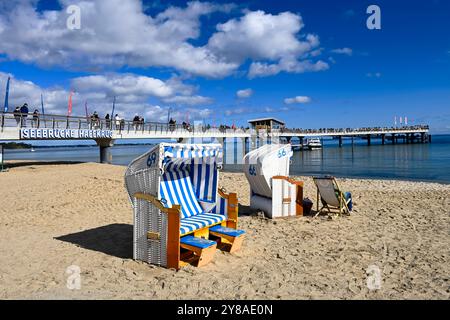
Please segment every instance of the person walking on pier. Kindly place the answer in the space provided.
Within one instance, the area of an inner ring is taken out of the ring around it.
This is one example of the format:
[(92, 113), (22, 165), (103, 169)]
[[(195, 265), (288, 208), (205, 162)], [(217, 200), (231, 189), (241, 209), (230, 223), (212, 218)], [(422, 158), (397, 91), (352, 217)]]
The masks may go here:
[(25, 127), (26, 127), (26, 120), (29, 112), (28, 105), (29, 104), (25, 103), (24, 104), (20, 109), (21, 116), (22, 122), (22, 126)]
[(97, 129), (99, 127), (99, 123), (100, 121), (98, 113), (95, 110), (93, 114), (91, 117), (91, 123), (92, 129)]
[(105, 117), (106, 127), (107, 129), (111, 129), (111, 121), (109, 113), (108, 114), (107, 113)]
[(175, 129), (176, 125), (176, 121), (171, 118), (170, 117), (169, 124), (169, 129), (172, 133)]
[(133, 119), (133, 126), (135, 131), (137, 131), (139, 127), (140, 119), (140, 118), (136, 113)]
[(38, 109), (35, 109), (33, 113), (33, 116), (32, 127), (37, 128), (39, 128), (39, 113)]
[(20, 126), (21, 118), (21, 113), (20, 108), (21, 107), (17, 106), (14, 111), (13, 113), (18, 127)]
[(115, 125), (115, 129), (118, 130), (120, 129), (121, 119), (117, 113), (114, 117)]

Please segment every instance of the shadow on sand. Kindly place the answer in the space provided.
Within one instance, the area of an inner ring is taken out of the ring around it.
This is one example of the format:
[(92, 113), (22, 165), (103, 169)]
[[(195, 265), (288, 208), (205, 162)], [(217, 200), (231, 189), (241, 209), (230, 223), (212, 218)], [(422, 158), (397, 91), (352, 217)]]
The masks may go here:
[(113, 256), (124, 259), (132, 259), (133, 253), (133, 226), (128, 224), (111, 224), (105, 226), (57, 237), (55, 239), (62, 241), (71, 243), (83, 248), (104, 253)]

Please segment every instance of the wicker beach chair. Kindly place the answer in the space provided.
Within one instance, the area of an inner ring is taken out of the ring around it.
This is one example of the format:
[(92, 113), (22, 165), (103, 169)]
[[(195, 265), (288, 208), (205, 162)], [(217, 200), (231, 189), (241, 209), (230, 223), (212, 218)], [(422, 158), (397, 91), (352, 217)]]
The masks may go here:
[[(227, 194), (218, 188), (219, 173), (222, 163), (222, 150), (220, 144), (179, 144), (161, 143), (135, 160), (129, 165), (125, 174), (125, 183), (134, 211), (134, 235), (133, 239), (134, 259), (170, 268), (178, 269), (188, 262), (196, 262), (198, 267), (204, 265), (212, 260), (217, 244), (234, 252), (241, 246), (244, 235), (243, 231), (236, 232), (238, 220), (238, 208), (237, 195), (233, 193)], [(210, 233), (210, 227), (219, 226), (220, 230), (216, 228)]]
[(251, 208), (264, 211), (269, 218), (275, 218), (303, 215), (303, 182), (294, 180), (289, 178), (290, 159), (293, 153), (290, 144), (268, 144), (250, 152), (244, 156), (244, 164), (243, 169), (251, 189), (250, 206)]
[[(323, 177), (313, 177), (313, 180), (317, 188), (317, 212), (315, 216), (316, 217), (326, 209), (328, 212), (328, 214), (334, 213), (339, 214), (345, 213), (349, 214), (352, 209), (352, 200), (350, 192), (342, 192), (335, 178), (330, 176)], [(320, 201), (323, 207), (319, 208), (319, 203)]]

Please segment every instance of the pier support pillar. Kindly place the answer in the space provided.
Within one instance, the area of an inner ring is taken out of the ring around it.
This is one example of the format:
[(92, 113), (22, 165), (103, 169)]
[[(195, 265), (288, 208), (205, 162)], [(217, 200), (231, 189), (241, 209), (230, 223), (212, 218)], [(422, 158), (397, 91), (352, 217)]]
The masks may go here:
[(232, 138), (233, 140), (232, 146), (233, 156), (233, 164), (237, 164), (238, 162), (238, 138)]
[(252, 151), (256, 149), (257, 147), (257, 136), (253, 135), (250, 138), (249, 151)]
[(382, 134), (381, 137), (382, 141), (382, 145), (385, 145), (385, 134)]
[(396, 144), (396, 135), (394, 134), (392, 134), (392, 144)]
[(247, 145), (248, 145), (249, 139), (250, 138), (245, 137), (243, 138), (242, 139), (242, 152), (243, 150), (242, 156), (244, 157), (249, 151), (249, 149)]
[(99, 147), (100, 151), (100, 163), (106, 164), (110, 164), (112, 163), (112, 159), (111, 148), (114, 144), (114, 140), (110, 139), (97, 139), (96, 142)]
[(371, 144), (371, 135), (367, 135), (367, 141), (369, 147)]
[(220, 144), (221, 144), (222, 148), (223, 163), (226, 163), (226, 146), (225, 139), (227, 138), (223, 138), (219, 137), (217, 139)]
[(424, 142), (425, 144), (425, 133), (421, 133), (421, 137), (420, 137), (422, 145)]
[(338, 137), (339, 141), (339, 147), (342, 147), (342, 136), (340, 136)]

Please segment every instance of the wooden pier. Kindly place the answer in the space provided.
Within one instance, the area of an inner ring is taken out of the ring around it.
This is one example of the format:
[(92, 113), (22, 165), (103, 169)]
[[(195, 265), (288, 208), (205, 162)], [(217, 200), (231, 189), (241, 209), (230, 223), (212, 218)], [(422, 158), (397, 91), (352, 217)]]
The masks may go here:
[(328, 137), (338, 140), (338, 145), (342, 147), (345, 139), (351, 139), (352, 143), (357, 139), (367, 140), (367, 145), (371, 145), (373, 140), (381, 140), (381, 144), (392, 143), (431, 143), (431, 136), (427, 125), (393, 128), (358, 128), (336, 129), (290, 129), (285, 127), (282, 121), (272, 118), (257, 119), (249, 121), (251, 127), (246, 129), (225, 127), (213, 128), (202, 123), (191, 125), (180, 125), (152, 122), (138, 123), (131, 121), (122, 121), (118, 124), (113, 120), (99, 119), (95, 121), (85, 117), (71, 117), (56, 115), (50, 115), (40, 116), (37, 120), (33, 120), (32, 114), (23, 115), (19, 118), (12, 113), (0, 113), (0, 141), (20, 140), (24, 141), (37, 140), (95, 140), (100, 150), (100, 162), (105, 163), (111, 163), (112, 159), (110, 150), (116, 140), (133, 139), (168, 139), (182, 143), (190, 141), (197, 143), (213, 139), (218, 140), (224, 147), (229, 139), (235, 142), (240, 139), (243, 154), (262, 145), (269, 143), (289, 143), (302, 145), (303, 139), (313, 137), (323, 138)]

